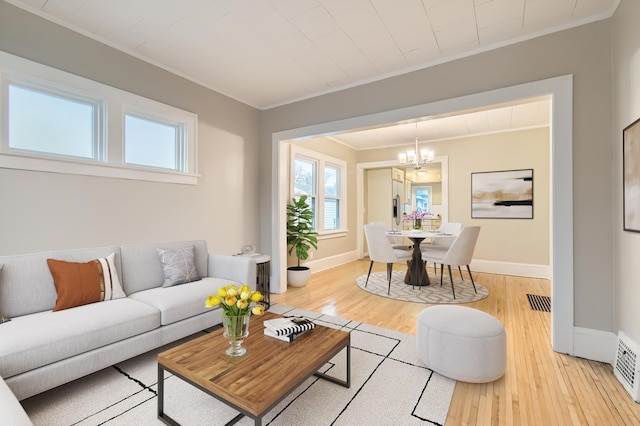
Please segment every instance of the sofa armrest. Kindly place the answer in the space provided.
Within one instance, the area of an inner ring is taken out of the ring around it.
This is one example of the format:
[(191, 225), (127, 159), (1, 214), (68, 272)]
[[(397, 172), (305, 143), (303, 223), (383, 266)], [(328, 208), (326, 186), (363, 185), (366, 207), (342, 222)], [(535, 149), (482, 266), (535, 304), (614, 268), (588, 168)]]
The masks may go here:
[(0, 376), (0, 415), (2, 424), (17, 426), (33, 426), (33, 425), (20, 403), (3, 379)]
[(208, 263), (208, 274), (210, 277), (221, 278), (236, 282), (241, 285), (248, 285), (251, 289), (255, 290), (257, 281), (256, 268), (256, 264), (255, 259), (245, 256), (237, 256), (214, 254), (209, 254)]

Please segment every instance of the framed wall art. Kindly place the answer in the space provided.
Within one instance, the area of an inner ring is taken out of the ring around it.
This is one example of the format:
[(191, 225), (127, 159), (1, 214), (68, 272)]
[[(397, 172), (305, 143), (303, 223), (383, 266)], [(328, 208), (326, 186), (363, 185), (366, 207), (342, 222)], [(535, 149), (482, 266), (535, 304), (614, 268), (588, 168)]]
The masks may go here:
[(640, 118), (623, 130), (623, 227), (624, 231), (640, 232)]
[(471, 218), (520, 219), (533, 219), (533, 169), (522, 169), (514, 170), (487, 172), (477, 172), (471, 174)]

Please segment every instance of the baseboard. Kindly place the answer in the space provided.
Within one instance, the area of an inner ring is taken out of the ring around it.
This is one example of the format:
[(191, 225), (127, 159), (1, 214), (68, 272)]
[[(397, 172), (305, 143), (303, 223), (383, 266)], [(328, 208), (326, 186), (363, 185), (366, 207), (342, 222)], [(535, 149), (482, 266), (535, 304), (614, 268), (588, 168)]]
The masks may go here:
[[(479, 272), (518, 276), (550, 279), (551, 274), (549, 265), (542, 265), (480, 260), (474, 259), (470, 266), (472, 272)], [(305, 262), (304, 265), (311, 267), (311, 273), (319, 272), (351, 262), (359, 259), (357, 251), (352, 251), (337, 255)]]
[(592, 329), (578, 327), (574, 327), (574, 353), (571, 355), (591, 360), (608, 363), (613, 365), (617, 346), (617, 336), (615, 333)]
[(311, 274), (322, 271), (348, 263), (353, 261), (358, 260), (358, 256), (357, 251), (352, 251), (350, 252), (342, 253), (338, 255), (328, 257), (310, 261), (305, 261), (304, 266), (311, 267)]
[(549, 265), (529, 264), (506, 262), (483, 260), (473, 259), (470, 267), (473, 272), (480, 272), (507, 275), (549, 279), (551, 278), (551, 268)]

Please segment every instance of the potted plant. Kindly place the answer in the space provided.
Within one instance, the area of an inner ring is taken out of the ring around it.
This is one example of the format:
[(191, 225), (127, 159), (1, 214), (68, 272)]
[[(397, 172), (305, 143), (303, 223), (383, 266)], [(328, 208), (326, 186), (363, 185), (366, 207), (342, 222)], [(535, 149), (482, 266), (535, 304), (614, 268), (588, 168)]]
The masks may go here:
[(291, 266), (287, 268), (287, 278), (289, 285), (296, 287), (302, 287), (308, 283), (310, 276), (310, 268), (306, 266), (301, 266), (300, 261), (308, 260), (310, 247), (317, 249), (317, 233), (313, 228), (313, 212), (307, 202), (307, 195), (303, 195), (297, 198), (293, 198), (291, 203), (287, 205), (287, 245), (289, 246), (288, 255), (295, 253), (297, 260), (297, 266)]

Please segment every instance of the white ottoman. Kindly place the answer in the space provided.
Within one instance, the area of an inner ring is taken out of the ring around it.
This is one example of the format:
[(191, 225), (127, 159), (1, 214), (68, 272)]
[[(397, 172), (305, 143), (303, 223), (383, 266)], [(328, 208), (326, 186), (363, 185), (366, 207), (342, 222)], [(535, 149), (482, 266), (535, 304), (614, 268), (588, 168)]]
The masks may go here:
[(424, 362), (427, 367), (444, 376), (457, 380), (475, 383), (482, 383), (494, 381), (504, 374), (506, 367), (506, 335), (504, 327), (498, 319), (482, 311), (466, 307), (451, 305), (439, 305), (424, 309), (418, 316), (417, 329), (417, 350), (419, 358)]

